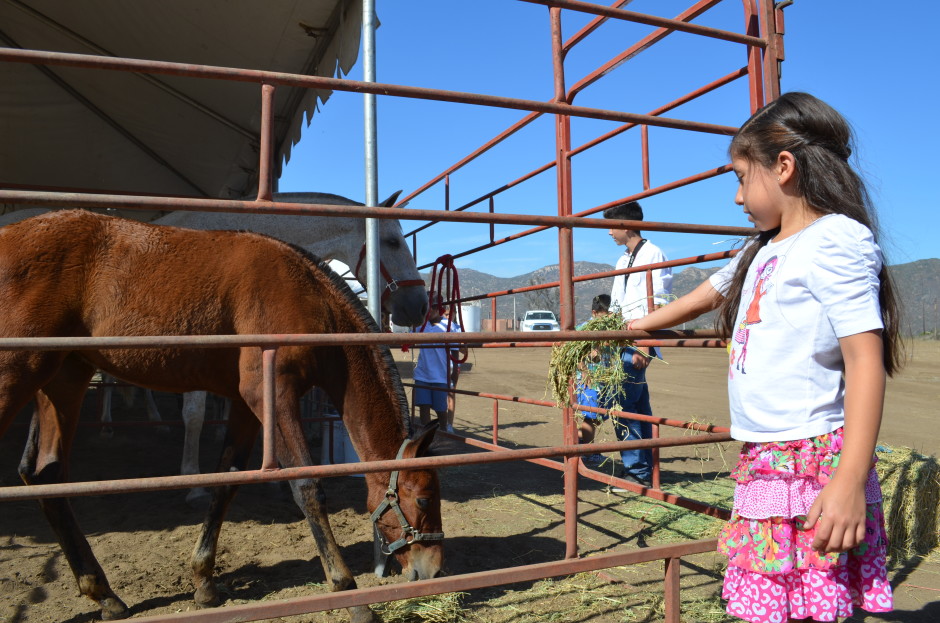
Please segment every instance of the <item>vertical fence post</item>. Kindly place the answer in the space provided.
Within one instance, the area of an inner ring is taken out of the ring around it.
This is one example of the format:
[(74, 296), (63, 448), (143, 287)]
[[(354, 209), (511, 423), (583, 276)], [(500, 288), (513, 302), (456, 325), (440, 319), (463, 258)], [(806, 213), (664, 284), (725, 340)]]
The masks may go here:
[[(747, 61), (750, 104), (752, 113), (762, 106), (765, 102), (762, 54), (760, 49), (754, 46), (747, 46)], [(745, 16), (745, 33), (751, 36), (760, 37), (760, 20), (754, 0), (743, 0)], [(774, 0), (759, 0), (763, 2), (768, 2), (772, 4)]]
[[(560, 322), (562, 330), (571, 330), (574, 326), (573, 249), (573, 232), (571, 227), (558, 227), (559, 260), (559, 292)], [(568, 216), (572, 215), (570, 117), (566, 115), (556, 115), (556, 160), (558, 203), (558, 216)], [(577, 558), (578, 488), (578, 471), (580, 457), (564, 457), (566, 558)], [(565, 85), (564, 62), (565, 51), (562, 36), (561, 8), (551, 7), (550, 12), (552, 39), (554, 86), (554, 102), (560, 104), (568, 104)], [(573, 410), (566, 406), (563, 410), (563, 438), (566, 445), (577, 444), (576, 429)], [(569, 392), (573, 386), (573, 381), (569, 381)]]
[(665, 623), (680, 623), (681, 606), (680, 595), (680, 565), (681, 559), (677, 557), (671, 557), (664, 560), (665, 571), (664, 592), (664, 605), (665, 609), (664, 618)]
[[(652, 465), (652, 470), (651, 479), (653, 488), (660, 489), (661, 485), (660, 454), (660, 449), (656, 447), (651, 449)], [(647, 300), (647, 313), (651, 313), (655, 308), (653, 280), (653, 271), (648, 269), (645, 273), (646, 280)], [(655, 423), (651, 425), (651, 438), (656, 439), (660, 438), (660, 425)], [(651, 354), (653, 349), (651, 346)]]
[(444, 180), (444, 199), (445, 197), (444, 206), (444, 210), (449, 212), (450, 208), (450, 174), (446, 174)]
[(498, 435), (499, 417), (499, 401), (494, 399), (493, 404), (493, 410), (492, 433), (492, 444), (497, 445), (499, 441)]
[[(366, 93), (364, 97), (364, 133), (365, 205), (375, 207), (378, 203), (377, 120), (376, 95)], [(381, 314), (379, 238), (378, 218), (365, 218), (366, 238), (366, 289), (368, 293), (368, 309), (378, 324), (382, 326)], [(375, 0), (363, 0), (363, 17), (362, 28), (363, 50), (363, 81), (368, 82), (376, 82), (375, 27), (376, 29)]]
[(263, 347), (262, 354), (263, 388), (263, 451), (262, 470), (276, 470), (278, 467), (276, 455), (276, 397), (275, 367), (277, 347)]
[(259, 173), (257, 201), (271, 201), (272, 197), (273, 177), (272, 171), (273, 167), (273, 139), (272, 141), (275, 85), (263, 83), (262, 88), (261, 126), (260, 131), (259, 158)]

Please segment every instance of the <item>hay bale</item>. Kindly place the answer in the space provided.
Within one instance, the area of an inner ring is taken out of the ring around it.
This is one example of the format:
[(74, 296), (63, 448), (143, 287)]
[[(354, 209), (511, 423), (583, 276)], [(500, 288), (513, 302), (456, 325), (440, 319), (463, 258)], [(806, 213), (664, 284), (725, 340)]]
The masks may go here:
[(886, 526), (889, 542), (889, 564), (897, 565), (912, 557), (925, 556), (935, 550), (940, 544), (940, 468), (936, 457), (922, 455), (908, 448), (895, 448), (879, 445), (876, 450), (878, 460), (876, 467), (882, 485)]

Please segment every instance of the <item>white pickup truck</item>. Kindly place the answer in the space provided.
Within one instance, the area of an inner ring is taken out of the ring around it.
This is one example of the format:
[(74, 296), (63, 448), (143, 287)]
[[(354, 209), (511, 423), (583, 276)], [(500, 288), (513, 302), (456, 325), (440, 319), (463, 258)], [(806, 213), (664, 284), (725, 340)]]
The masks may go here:
[(521, 322), (521, 328), (522, 332), (559, 330), (560, 326), (553, 311), (543, 310), (528, 310), (525, 314)]

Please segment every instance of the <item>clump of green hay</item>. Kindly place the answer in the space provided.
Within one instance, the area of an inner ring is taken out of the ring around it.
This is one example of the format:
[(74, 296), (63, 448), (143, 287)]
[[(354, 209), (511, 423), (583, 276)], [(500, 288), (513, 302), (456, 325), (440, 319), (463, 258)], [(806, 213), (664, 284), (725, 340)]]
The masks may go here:
[(889, 542), (889, 560), (893, 566), (913, 557), (925, 556), (936, 550), (940, 544), (940, 468), (936, 457), (922, 455), (908, 448), (877, 447), (878, 460), (876, 467), (882, 487), (887, 534)]
[(375, 605), (373, 608), (386, 623), (457, 623), (467, 620), (466, 611), (461, 607), (460, 602), (465, 593), (447, 593), (433, 596), (401, 600)]
[[(571, 399), (568, 390), (570, 380), (581, 370), (583, 378), (589, 374), (590, 385), (598, 390), (599, 403), (614, 401), (619, 390), (626, 378), (621, 363), (619, 354), (621, 348), (631, 346), (634, 342), (627, 340), (600, 341), (574, 341), (561, 343), (553, 347), (549, 366), (548, 393), (559, 407), (569, 406)], [(591, 318), (583, 327), (583, 331), (618, 331), (627, 329), (620, 313), (610, 313)]]

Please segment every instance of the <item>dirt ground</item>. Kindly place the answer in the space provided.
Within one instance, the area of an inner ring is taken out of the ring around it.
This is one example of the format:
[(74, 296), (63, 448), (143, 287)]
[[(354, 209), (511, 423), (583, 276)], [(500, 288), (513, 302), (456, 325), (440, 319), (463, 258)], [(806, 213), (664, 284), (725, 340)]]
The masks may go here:
[[(565, 555), (561, 472), (533, 465), (503, 463), (442, 470), (446, 568), (451, 575), (556, 560)], [(186, 505), (183, 491), (73, 499), (76, 514), (114, 588), (138, 617), (192, 610), (188, 560), (202, 520), (201, 512)], [(278, 485), (244, 486), (233, 504), (221, 536), (218, 577), (227, 604), (302, 596), (325, 591), (325, 580), (306, 524)], [(661, 562), (560, 579), (471, 592), (460, 596), (464, 620), (485, 622), (532, 621), (611, 622), (661, 620)], [(97, 620), (97, 606), (78, 595), (74, 580), (35, 501), (0, 503), (0, 620), (10, 623), (84, 623)], [(585, 478), (582, 486), (578, 546), (582, 555), (714, 535), (715, 526), (689, 528), (671, 519), (669, 508), (628, 493), (615, 493)], [(112, 438), (103, 438), (95, 427), (82, 427), (72, 462), (74, 481), (173, 474), (178, 470), (182, 432), (181, 428), (117, 427)], [(940, 398), (940, 342), (914, 342), (909, 366), (890, 382), (881, 442), (933, 455), (938, 447), (937, 403)], [(728, 424), (723, 351), (714, 350), (667, 350), (668, 365), (654, 365), (650, 373), (654, 412), (662, 417)], [(473, 349), (470, 370), (461, 375), (460, 389), (544, 399), (549, 350), (543, 348)], [(365, 511), (362, 479), (347, 477), (326, 481), (334, 530), (361, 587), (403, 581), (398, 574), (379, 581), (371, 572), (371, 531)], [(908, 621), (917, 623), (940, 620), (940, 556), (911, 560), (892, 570), (897, 611), (883, 615), (856, 614), (852, 621)], [(662, 451), (664, 489), (718, 486), (713, 480), (726, 474), (736, 444)], [(500, 400), (499, 409), (500, 438), (511, 447), (527, 447), (562, 444), (558, 410)], [(720, 585), (721, 562), (715, 553), (682, 559), (684, 621), (726, 621), (714, 596)], [(456, 428), (468, 436), (486, 440), (492, 435), (493, 400), (460, 396), (457, 408)], [(0, 486), (18, 485), (16, 469), (26, 432), (23, 415), (0, 442)], [(210, 469), (217, 454), (217, 435), (209, 429), (203, 436), (203, 469)], [(277, 619), (292, 623), (348, 620), (344, 611)], [(438, 454), (471, 451), (460, 443), (441, 439), (435, 445)], [(177, 398), (162, 394), (160, 405), (167, 418), (178, 418)], [(141, 407), (119, 411), (115, 419), (144, 419)], [(408, 370), (412, 355), (396, 352), (401, 369)], [(613, 439), (610, 430), (601, 429), (600, 440)], [(663, 436), (684, 434), (665, 428)]]

